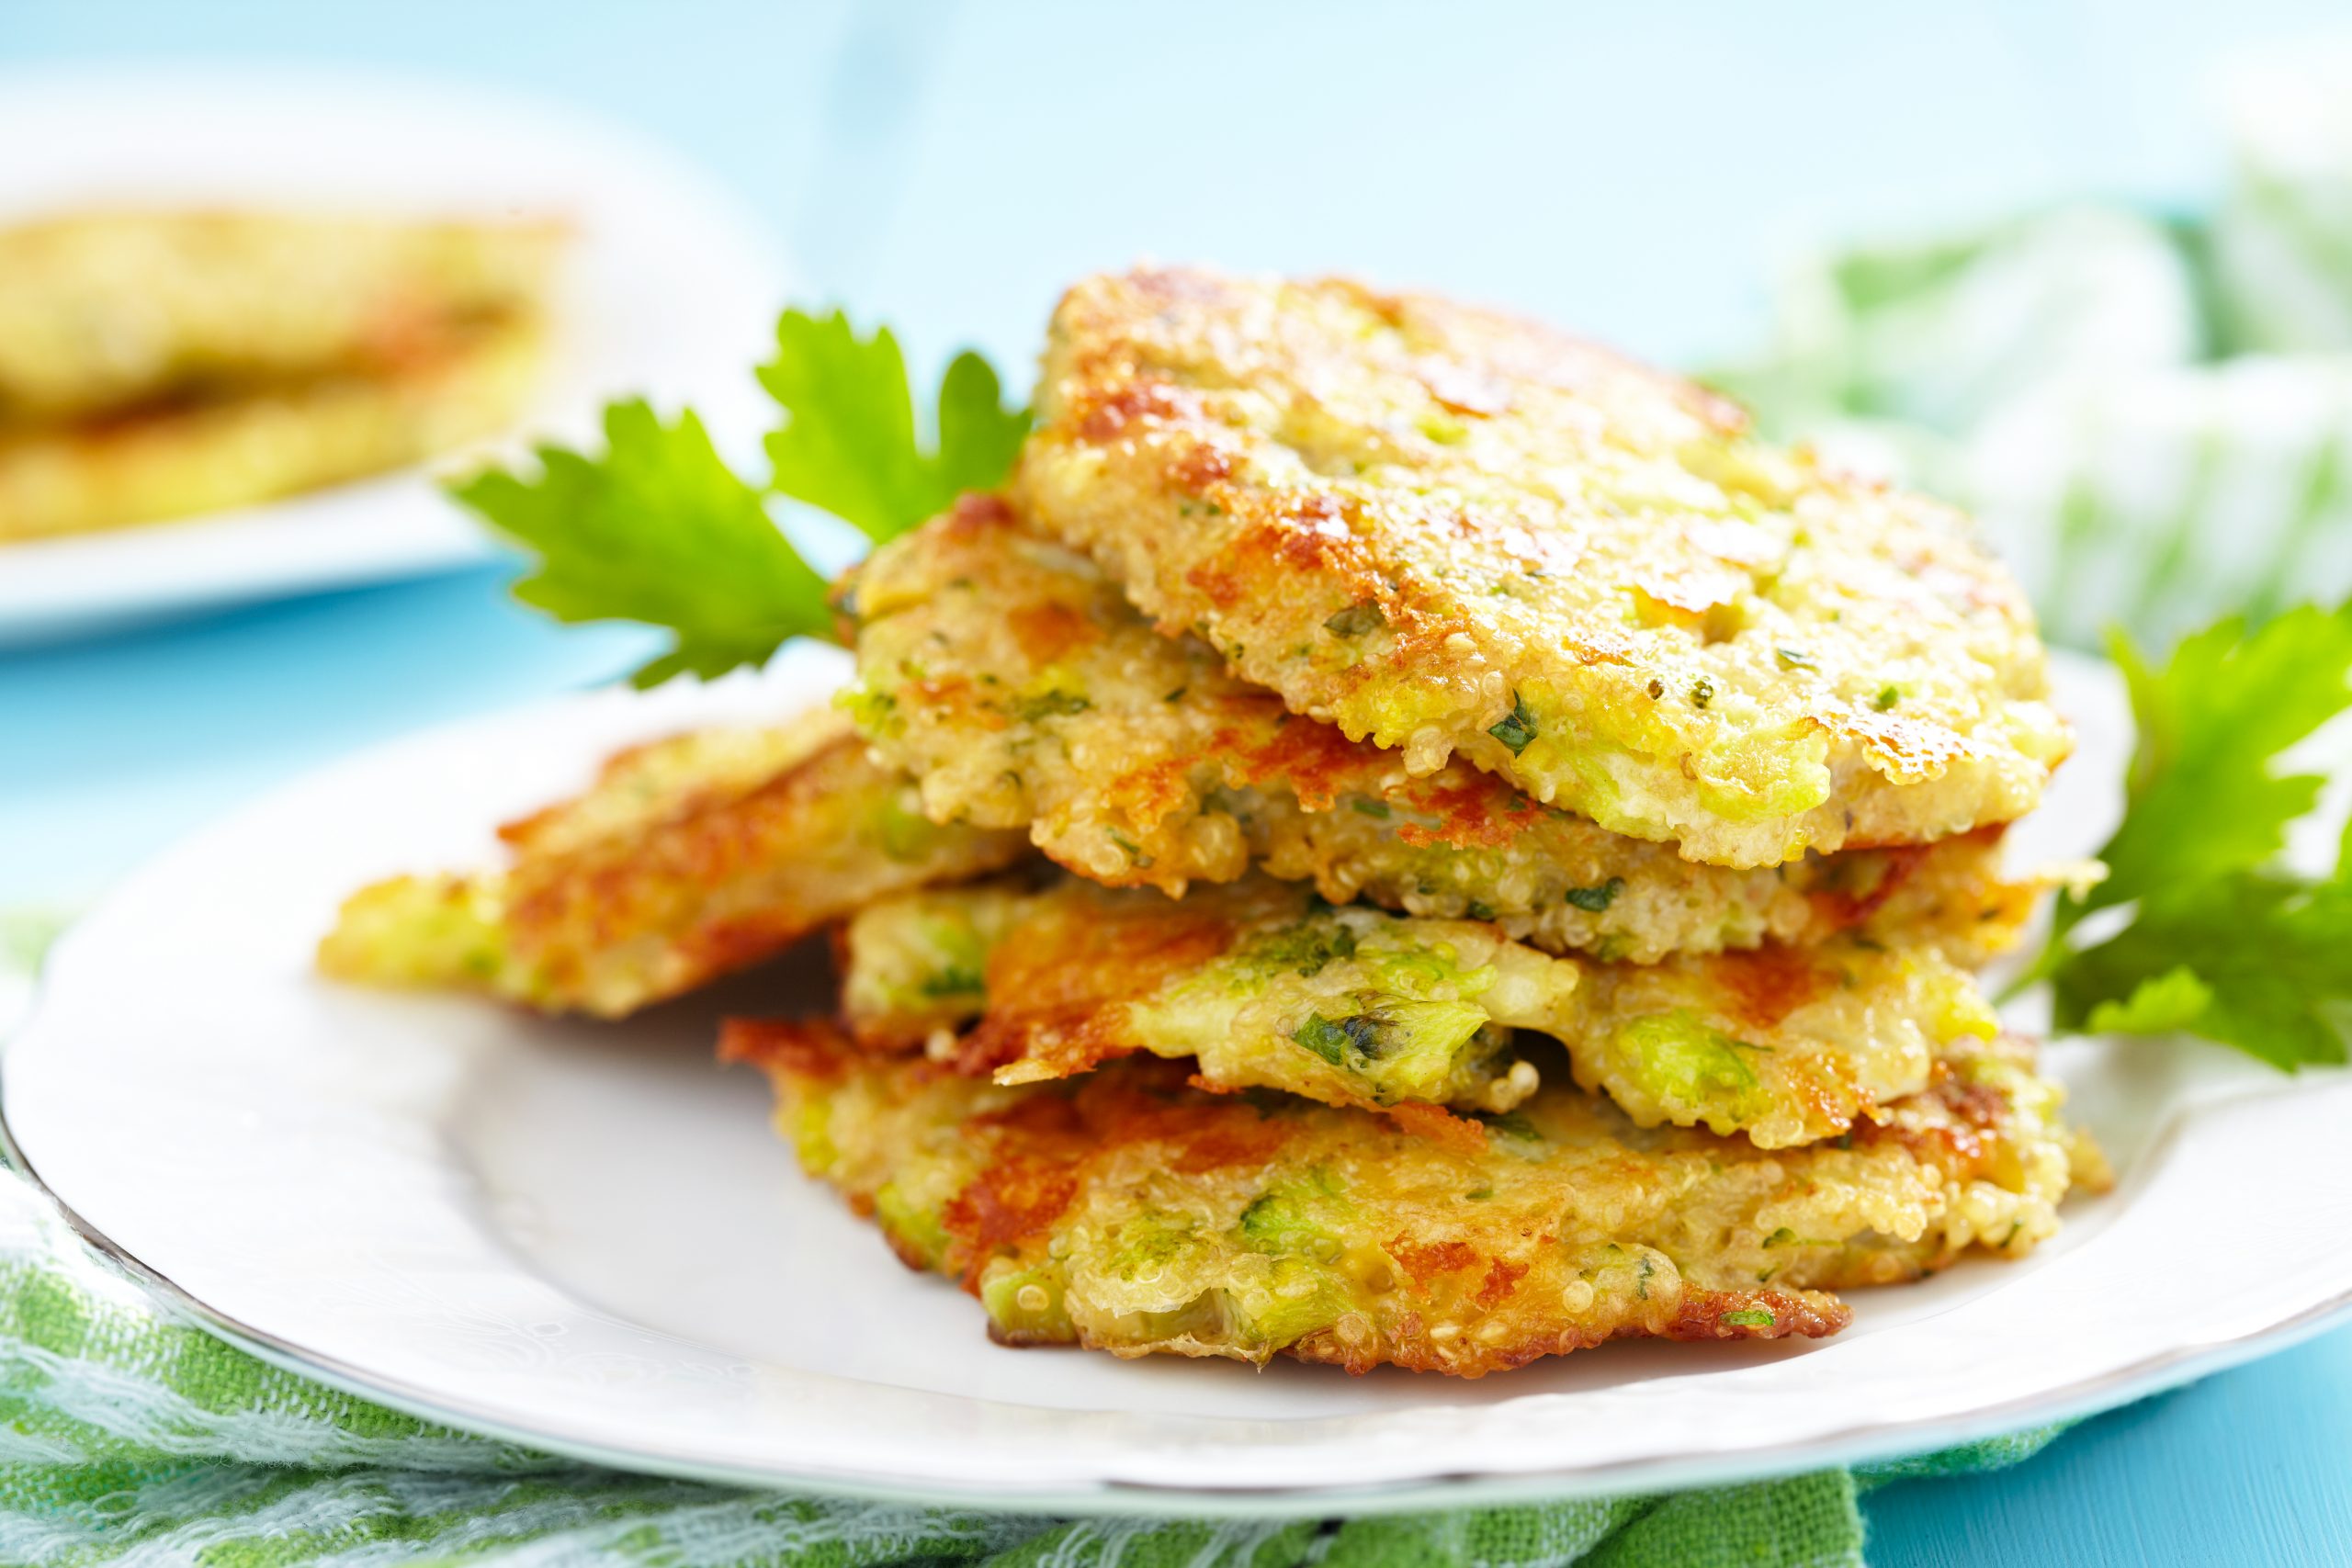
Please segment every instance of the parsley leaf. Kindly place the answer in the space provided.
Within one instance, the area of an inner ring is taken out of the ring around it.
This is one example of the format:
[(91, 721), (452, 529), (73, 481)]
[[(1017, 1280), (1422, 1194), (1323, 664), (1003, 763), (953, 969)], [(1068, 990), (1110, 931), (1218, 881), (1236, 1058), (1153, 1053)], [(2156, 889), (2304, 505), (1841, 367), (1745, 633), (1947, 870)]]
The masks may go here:
[(949, 366), (939, 389), (936, 414), (937, 449), (927, 455), (917, 446), (913, 404), (900, 347), (887, 327), (861, 339), (841, 310), (820, 317), (787, 309), (778, 324), (776, 358), (759, 368), (759, 380), (784, 408), (786, 423), (765, 439), (775, 491), (831, 513), (878, 544), (943, 512), (964, 491), (992, 489), (1002, 481), (1030, 425), (1028, 412), (1004, 410), (998, 376), (984, 358), (967, 350)]
[(2288, 825), (2312, 810), (2324, 780), (2315, 774), (2275, 775), (2274, 759), (2352, 703), (2352, 603), (2333, 612), (2304, 605), (2248, 634), (2242, 618), (2231, 617), (2182, 641), (2162, 671), (2154, 670), (2120, 634), (2110, 639), (2111, 653), (2128, 682), (2139, 738), (2127, 782), (2129, 806), (2121, 827), (2101, 853), (2109, 875), (2073, 909), (2075, 915), (2154, 894), (2193, 879), (2260, 865), (2280, 851)]
[(492, 468), (451, 486), (451, 493), (497, 531), (537, 554), (537, 566), (514, 585), (515, 597), (569, 623), (627, 618), (666, 627), (675, 635), (671, 651), (636, 672), (635, 684), (648, 687), (684, 671), (708, 679), (742, 664), (760, 664), (792, 636), (831, 636), (833, 624), (824, 583), (767, 515), (761, 494), (729, 469), (691, 411), (665, 425), (646, 402), (632, 400), (609, 405), (603, 417), (606, 451), (594, 457), (551, 446), (538, 447), (539, 472), (532, 478)]
[[(641, 400), (608, 405), (601, 457), (542, 446), (537, 475), (489, 469), (450, 487), (454, 497), (540, 559), (516, 585), (515, 597), (567, 622), (634, 619), (673, 631), (673, 649), (635, 674), (640, 687), (685, 672), (707, 679), (743, 664), (760, 665), (793, 636), (832, 637), (835, 624), (822, 581), (768, 514), (763, 491), (729, 469), (691, 411), (665, 425)], [(936, 451), (918, 448), (903, 357), (887, 328), (860, 339), (840, 311), (821, 319), (793, 309), (779, 321), (777, 358), (758, 374), (784, 408), (786, 423), (765, 441), (774, 469), (767, 488), (834, 513), (879, 543), (946, 509), (959, 494), (1001, 485), (1031, 423), (1027, 411), (1005, 411), (998, 375), (978, 354), (963, 353), (949, 367), (938, 390)]]
[[(2052, 940), (2029, 976), (2052, 982), (2054, 1023), (2062, 1030), (2122, 1033), (2188, 1032), (2234, 1046), (2282, 1068), (2346, 1061), (2352, 1002), (2352, 834), (2330, 878), (2314, 881), (2275, 867), (2290, 825), (2313, 809), (2324, 779), (2276, 772), (2277, 758), (2352, 705), (2352, 602), (2334, 611), (2304, 606), (2249, 633), (2242, 618), (2230, 618), (2183, 641), (2160, 670), (2118, 637), (2114, 654), (2126, 677), (2140, 736), (2128, 776), (2126, 818), (2101, 854), (2111, 874), (2086, 895), (2062, 897)], [(2073, 935), (2087, 914), (2112, 908), (2124, 923), (2098, 941), (2077, 945)]]
[(2238, 872), (2144, 898), (2129, 927), (2109, 941), (2074, 953), (2053, 977), (2054, 1017), (2060, 1028), (2098, 1032), (2188, 1032), (2233, 1045), (2281, 1068), (2346, 1061), (2346, 1025), (2352, 1018), (2352, 892), (2339, 876), (2316, 886), (2265, 872)]

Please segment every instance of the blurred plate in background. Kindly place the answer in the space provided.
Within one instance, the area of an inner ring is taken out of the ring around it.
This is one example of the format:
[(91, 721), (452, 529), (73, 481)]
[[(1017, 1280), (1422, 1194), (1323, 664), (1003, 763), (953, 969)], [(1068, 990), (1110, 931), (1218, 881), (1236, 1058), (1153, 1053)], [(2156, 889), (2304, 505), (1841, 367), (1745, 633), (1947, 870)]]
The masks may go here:
[(109, 531), (0, 547), (0, 646), (80, 635), (273, 597), (429, 574), (490, 559), (496, 547), (439, 492), (434, 478), (536, 437), (588, 441), (605, 399), (640, 392), (665, 405), (692, 401), (729, 452), (747, 448), (761, 427), (761, 395), (751, 375), (790, 279), (779, 249), (741, 203), (696, 168), (631, 134), (578, 114), (483, 91), (308, 68), (58, 70), (0, 75), (0, 145), (18, 153), (0, 160), (0, 223), (107, 207), (266, 209), (362, 215), (561, 216), (577, 231), (553, 301), (554, 336), (537, 391), (511, 438), (447, 454), (431, 463), (257, 506)]

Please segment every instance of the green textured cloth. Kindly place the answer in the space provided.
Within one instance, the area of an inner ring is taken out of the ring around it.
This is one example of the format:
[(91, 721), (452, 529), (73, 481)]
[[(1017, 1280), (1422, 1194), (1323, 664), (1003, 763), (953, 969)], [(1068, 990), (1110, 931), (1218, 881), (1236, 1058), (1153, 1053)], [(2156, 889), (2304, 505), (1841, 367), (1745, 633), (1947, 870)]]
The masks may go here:
[[(417, 1420), (282, 1371), (212, 1337), (83, 1244), (42, 1194), (0, 1169), (0, 1564), (26, 1568), (186, 1564), (202, 1568), (376, 1568), (384, 1564), (611, 1565), (676, 1568), (972, 1562), (1012, 1568), (1412, 1567), (1447, 1563), (1610, 1568), (1832, 1568), (1863, 1562), (1859, 1492), (1878, 1480), (1995, 1468), (2037, 1452), (2054, 1428), (1878, 1468), (1680, 1494), (1366, 1518), (1255, 1523), (1166, 1519), (1049, 1519), (705, 1485), (600, 1470)], [(10, 981), (20, 982), (54, 920), (0, 916), (0, 1033), (9, 1025)]]
[(2264, 615), (2298, 602), (2335, 602), (2352, 590), (2352, 48), (2273, 60), (2222, 83), (2230, 176), (2192, 216), (2083, 202), (1937, 235), (1885, 237), (1795, 257), (1774, 288), (1771, 338), (1747, 360), (1713, 367), (1708, 377), (1749, 405), (1770, 434), (1815, 443), (1836, 463), (1917, 485), (1968, 508), (2026, 584), (2053, 640), (2095, 649), (2111, 625), (2159, 647), (2227, 611)]

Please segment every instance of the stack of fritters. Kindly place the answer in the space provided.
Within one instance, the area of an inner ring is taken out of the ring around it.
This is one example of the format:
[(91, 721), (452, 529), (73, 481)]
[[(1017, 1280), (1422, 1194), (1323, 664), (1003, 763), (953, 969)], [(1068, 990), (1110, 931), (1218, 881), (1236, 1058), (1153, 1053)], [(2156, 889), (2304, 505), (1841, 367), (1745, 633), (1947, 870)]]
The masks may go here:
[(616, 762), (671, 782), (601, 792), (510, 834), (522, 854), (495, 878), (393, 883), (356, 898), (325, 955), (344, 974), (470, 983), (538, 1004), (616, 1014), (830, 924), (838, 931), (839, 1017), (730, 1024), (725, 1049), (768, 1067), (803, 1164), (875, 1217), (907, 1262), (961, 1279), (1003, 1340), (1483, 1372), (1623, 1335), (1702, 1338), (1830, 1334), (1848, 1318), (1834, 1289), (1914, 1278), (1973, 1247), (2017, 1257), (2052, 1234), (2068, 1187), (2101, 1178), (2023, 1043), (2003, 1036), (1970, 968), (2013, 940), (2040, 889), (2000, 872), (2000, 826), (2031, 807), (2064, 748), (2029, 611), (1957, 517), (1927, 502), (1837, 479), (1747, 437), (1736, 412), (1700, 390), (1518, 320), (1342, 283), (1291, 284), (1160, 270), (1081, 283), (1057, 312), (1031, 440), (1012, 482), (883, 547), (841, 588), (859, 672), (845, 705), (868, 750), (815, 719), (772, 737), (693, 737)]

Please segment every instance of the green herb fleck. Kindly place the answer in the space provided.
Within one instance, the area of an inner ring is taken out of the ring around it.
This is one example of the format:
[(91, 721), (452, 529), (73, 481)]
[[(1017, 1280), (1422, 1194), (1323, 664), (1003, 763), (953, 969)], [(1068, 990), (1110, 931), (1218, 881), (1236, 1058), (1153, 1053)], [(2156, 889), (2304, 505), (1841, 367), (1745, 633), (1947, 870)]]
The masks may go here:
[(1088, 711), (1091, 705), (1087, 697), (1074, 693), (1057, 690), (1016, 699), (1009, 705), (1013, 716), (1026, 722), (1035, 722), (1051, 716), (1067, 716)]
[(919, 993), (926, 997), (938, 998), (985, 994), (985, 981), (979, 971), (958, 965), (952, 965), (936, 973), (924, 976), (919, 983)]
[(1520, 755), (1538, 734), (1537, 721), (1521, 696), (1514, 691), (1512, 711), (1487, 731), (1511, 751), (1514, 756)]
[(1378, 1021), (1362, 1014), (1334, 1021), (1314, 1012), (1293, 1034), (1294, 1042), (1335, 1066), (1347, 1066), (1351, 1059), (1368, 1058), (1375, 1054), (1379, 1031)]
[(1385, 820), (1391, 818), (1391, 808), (1384, 802), (1359, 797), (1351, 799), (1351, 807), (1360, 814), (1378, 819)]
[(1323, 624), (1326, 630), (1340, 637), (1351, 638), (1364, 635), (1387, 625), (1385, 615), (1377, 601), (1364, 600), (1349, 605), (1329, 616)]
[(1512, 1111), (1479, 1117), (1492, 1134), (1521, 1142), (1540, 1143), (1544, 1141), (1542, 1134), (1521, 1112)]
[(1599, 914), (1610, 908), (1625, 886), (1624, 879), (1613, 876), (1600, 885), (1569, 888), (1564, 893), (1566, 903), (1589, 913)]
[(1772, 1311), (1762, 1309), (1743, 1309), (1724, 1314), (1720, 1321), (1725, 1325), (1769, 1329), (1775, 1325), (1776, 1319)]

